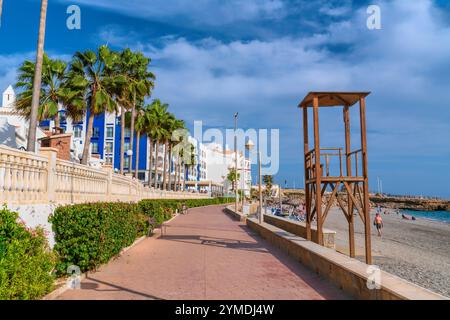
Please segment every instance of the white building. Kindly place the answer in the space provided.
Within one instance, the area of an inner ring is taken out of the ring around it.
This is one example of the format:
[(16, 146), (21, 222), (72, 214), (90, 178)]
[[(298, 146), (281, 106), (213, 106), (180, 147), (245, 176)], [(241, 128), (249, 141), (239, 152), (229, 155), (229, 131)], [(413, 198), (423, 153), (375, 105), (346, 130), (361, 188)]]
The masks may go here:
[[(224, 149), (220, 144), (211, 143), (206, 146), (206, 179), (215, 183), (222, 184), (225, 188), (226, 192), (230, 193), (232, 189), (232, 183), (227, 179), (230, 169), (235, 168), (236, 165), (235, 160), (235, 152), (226, 148)], [(237, 188), (240, 190), (244, 190), (246, 195), (250, 197), (251, 185), (252, 182), (251, 177), (251, 161), (243, 156), (243, 152), (238, 152), (238, 171), (240, 175)]]
[[(26, 150), (27, 145), (28, 129), (29, 125), (28, 121), (16, 113), (14, 108), (14, 104), (16, 100), (16, 95), (12, 86), (11, 85), (2, 93), (2, 103), (0, 106), (0, 144), (8, 146), (17, 149)], [(45, 137), (45, 133), (39, 128), (37, 130), (37, 139)], [(36, 144), (39, 146), (39, 139)]]

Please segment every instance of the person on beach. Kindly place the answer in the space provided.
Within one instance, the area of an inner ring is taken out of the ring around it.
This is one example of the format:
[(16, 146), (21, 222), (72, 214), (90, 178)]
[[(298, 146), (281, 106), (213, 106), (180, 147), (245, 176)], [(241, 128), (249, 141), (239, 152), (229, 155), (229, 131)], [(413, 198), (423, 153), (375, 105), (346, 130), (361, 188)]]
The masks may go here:
[(374, 220), (374, 224), (376, 227), (378, 234), (379, 238), (380, 237), (382, 236), (383, 220), (380, 214), (381, 213), (377, 213), (375, 218)]

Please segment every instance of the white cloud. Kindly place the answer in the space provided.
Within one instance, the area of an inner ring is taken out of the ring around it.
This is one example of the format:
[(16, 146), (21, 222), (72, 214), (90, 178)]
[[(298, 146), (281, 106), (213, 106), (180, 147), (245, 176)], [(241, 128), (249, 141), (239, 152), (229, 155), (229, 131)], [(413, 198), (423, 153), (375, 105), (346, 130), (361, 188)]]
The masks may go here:
[[(429, 1), (424, 1), (419, 4), (400, 1), (383, 5), (385, 26), (383, 31), (370, 31), (358, 25), (365, 16), (363, 11), (351, 21), (330, 27), (329, 33), (307, 38), (295, 38), (287, 37), (269, 41), (237, 41), (226, 43), (213, 39), (191, 42), (181, 38), (168, 40), (160, 50), (149, 45), (143, 46), (153, 58), (156, 66), (157, 85), (155, 94), (171, 103), (179, 113), (188, 118), (210, 120), (210, 125), (230, 125), (233, 110), (241, 110), (251, 126), (280, 127), (286, 135), (295, 134), (294, 142), (300, 139), (298, 135), (300, 123), (295, 108), (298, 101), (308, 90), (369, 90), (373, 92), (368, 101), (369, 140), (374, 159), (390, 156), (417, 156), (418, 150), (424, 150), (433, 155), (450, 155), (450, 114), (446, 100), (450, 102), (450, 93), (448, 89), (450, 45), (445, 39), (450, 39), (450, 29), (436, 20), (434, 9)], [(324, 116), (322, 124), (332, 132), (341, 127), (341, 115)], [(351, 43), (348, 52), (343, 53), (327, 50), (325, 45), (330, 44)], [(343, 30), (357, 30), (351, 33), (337, 41), (335, 36)], [(326, 136), (334, 143), (334, 134)], [(297, 157), (297, 153), (291, 152), (289, 158)]]
[(0, 92), (2, 92), (10, 85), (14, 85), (16, 81), (17, 75), (17, 71), (18, 67), (22, 64), (24, 60), (31, 58), (32, 54), (30, 53), (16, 53), (18, 54), (4, 55), (0, 55), (0, 66), (2, 66), (0, 69)]
[(285, 11), (283, 0), (197, 0), (193, 1), (181, 0), (173, 0), (169, 1), (163, 0), (132, 0), (125, 1), (119, 0), (98, 0), (94, 1), (88, 0), (60, 0), (60, 1), (92, 6), (112, 10), (124, 14), (137, 17), (154, 19), (164, 21), (168, 18), (175, 19), (179, 19), (179, 23), (192, 23), (198, 25), (208, 25), (215, 26), (225, 24), (229, 24), (238, 21), (249, 21), (261, 18), (270, 17), (279, 17), (284, 15)]
[[(367, 14), (364, 7), (352, 13), (352, 17), (329, 25), (326, 32), (302, 36), (286, 36), (265, 40), (225, 42), (214, 38), (192, 41), (172, 35), (158, 40), (158, 45), (145, 42), (134, 33), (122, 32), (120, 28), (112, 26), (105, 27), (100, 34), (100, 38), (118, 46), (131, 45), (146, 52), (152, 58), (157, 79), (155, 96), (169, 103), (176, 113), (187, 120), (202, 119), (209, 126), (232, 126), (233, 111), (240, 110), (241, 124), (246, 127), (281, 128), (282, 146), (282, 161), (298, 164), (301, 151), (301, 117), (295, 106), (309, 90), (369, 90), (373, 92), (368, 101), (368, 113), (370, 165), (376, 167), (387, 160), (397, 164), (399, 170), (404, 167), (400, 161), (413, 163), (427, 156), (446, 158), (450, 156), (450, 91), (447, 86), (450, 81), (450, 30), (431, 0), (413, 1), (399, 0), (395, 1), (381, 1), (383, 30), (370, 32), (366, 27)], [(217, 15), (223, 19), (215, 22), (222, 23), (236, 19), (249, 19), (258, 15), (283, 12), (283, 6), (273, 8), (261, 6), (265, 1), (258, 2), (252, 1), (246, 10), (242, 1), (231, 1), (239, 8), (245, 8), (239, 13), (227, 13), (228, 4), (219, 5), (211, 12), (203, 10), (206, 2), (202, 1), (188, 8), (192, 18), (198, 21), (207, 14), (206, 23), (213, 23)], [(165, 4), (158, 0), (148, 9), (139, 7), (145, 1), (133, 0), (125, 3), (114, 1), (98, 1), (97, 5), (112, 6), (118, 10), (125, 6), (142, 11), (145, 16), (178, 16), (188, 10), (187, 6), (174, 7), (173, 2)], [(342, 128), (342, 115), (335, 112), (323, 112), (320, 117), (324, 136), (323, 145), (331, 145), (342, 142), (335, 133)], [(323, 7), (323, 13), (344, 15), (345, 8)], [(450, 176), (450, 171), (438, 175), (443, 179)], [(0, 55), (0, 65), (10, 65), (9, 61), (3, 62)], [(241, 12), (251, 12), (247, 17), (241, 17)], [(422, 181), (422, 186), (431, 181)], [(354, 130), (359, 124), (353, 123)]]

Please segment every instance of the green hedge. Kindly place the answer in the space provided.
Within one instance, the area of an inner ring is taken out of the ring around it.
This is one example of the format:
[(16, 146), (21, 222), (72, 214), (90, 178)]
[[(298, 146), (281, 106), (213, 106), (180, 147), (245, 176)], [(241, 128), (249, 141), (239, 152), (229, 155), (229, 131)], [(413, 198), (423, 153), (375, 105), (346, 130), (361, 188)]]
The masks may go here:
[(94, 269), (101, 265), (106, 263), (112, 258), (118, 255), (122, 249), (130, 245), (139, 237), (148, 233), (148, 218), (143, 215), (135, 204), (121, 203), (94, 203), (68, 206), (57, 208), (49, 220), (52, 224), (56, 243), (54, 249), (59, 255), (57, 269), (60, 274), (65, 274), (68, 267), (72, 265), (78, 266), (82, 272)]
[(0, 300), (19, 300), (38, 299), (50, 292), (53, 286), (54, 278), (52, 272), (55, 266), (55, 257), (49, 248), (44, 233), (42, 229), (31, 230), (25, 227), (23, 223), (18, 223), (18, 214), (10, 211), (4, 208), (0, 212)]
[(177, 200), (155, 199), (142, 200), (138, 204), (142, 213), (152, 218), (154, 222), (154, 226), (158, 226), (172, 217), (177, 211), (180, 212), (184, 202), (188, 208), (202, 207), (203, 206), (225, 204), (231, 201), (230, 198), (214, 198), (212, 199), (195, 199)]
[(101, 265), (106, 263), (112, 258), (118, 255), (122, 249), (130, 245), (140, 236), (147, 234), (149, 230), (159, 226), (165, 221), (169, 220), (176, 212), (181, 210), (184, 202), (188, 208), (227, 203), (231, 199), (221, 198), (216, 199), (162, 200), (142, 200), (138, 204), (120, 203), (101, 203), (74, 205), (57, 208), (49, 220), (52, 224), (56, 243), (54, 249), (59, 255), (57, 270), (59, 274), (65, 274), (68, 267), (72, 265), (79, 266), (82, 272), (94, 269)]

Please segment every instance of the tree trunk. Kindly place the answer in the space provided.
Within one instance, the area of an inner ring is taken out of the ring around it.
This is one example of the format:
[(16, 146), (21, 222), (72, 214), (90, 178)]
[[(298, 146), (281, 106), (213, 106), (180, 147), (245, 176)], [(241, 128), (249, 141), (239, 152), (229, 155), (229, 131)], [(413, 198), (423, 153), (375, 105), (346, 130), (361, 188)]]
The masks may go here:
[(150, 136), (149, 138), (150, 144), (150, 151), (149, 168), (149, 174), (148, 181), (149, 187), (152, 187), (152, 173), (153, 155), (153, 140)]
[(60, 119), (59, 112), (55, 115), (54, 119), (55, 125), (56, 128), (60, 128)]
[(1, 28), (1, 24), (2, 10), (2, 1), (4, 0), (0, 0), (0, 26)]
[(136, 161), (135, 174), (135, 178), (138, 179), (139, 168), (139, 164), (140, 142), (140, 131), (137, 132), (136, 150)]
[(178, 175), (178, 171), (177, 173), (178, 168), (177, 164), (177, 160), (175, 160), (174, 167), (174, 191), (178, 191), (177, 183)]
[(48, 0), (41, 0), (41, 6), (40, 21), (38, 37), (38, 45), (36, 58), (35, 71), (33, 83), (33, 89), (31, 110), (29, 128), (27, 143), (27, 150), (31, 152), (36, 152), (36, 134), (38, 119), (37, 119), (40, 100), (40, 96), (42, 75), (42, 70), (44, 47), (45, 34), (46, 24), (46, 20)]
[[(130, 136), (130, 150), (133, 150), (134, 142), (134, 135), (135, 121), (136, 101), (136, 94), (134, 91), (133, 96), (133, 100), (131, 117)], [(132, 167), (133, 169), (132, 161), (133, 155), (129, 156), (129, 164), (130, 162), (129, 169), (129, 173), (132, 173)], [(137, 170), (138, 170), (137, 166), (136, 169)]]
[(173, 190), (172, 185), (172, 167), (173, 163), (172, 154), (172, 146), (170, 143), (169, 148), (169, 174), (168, 179), (169, 191), (171, 191)]
[(181, 171), (182, 165), (180, 159), (178, 159), (178, 173), (179, 171), (178, 177), (179, 181), (178, 182), (179, 191), (182, 191), (182, 187), (181, 182), (182, 176), (181, 178), (182, 173)]
[(156, 140), (156, 149), (155, 166), (155, 170), (154, 185), (156, 190), (158, 187), (158, 166), (159, 160), (158, 162), (159, 150), (159, 142), (160, 141)]
[(89, 116), (88, 123), (86, 130), (85, 140), (84, 145), (82, 158), (82, 162), (80, 162), (84, 165), (88, 165), (89, 151), (92, 135), (94, 118), (95, 116), (92, 110)]
[(120, 153), (120, 174), (124, 174), (124, 153), (125, 133), (125, 109), (123, 105), (121, 107), (121, 134)]
[(184, 168), (184, 172), (183, 187), (183, 191), (187, 190), (186, 189), (186, 183), (187, 177), (189, 174), (188, 169), (188, 165), (185, 163), (183, 164)]
[(167, 178), (166, 180), (167, 174), (167, 164), (168, 146), (168, 141), (166, 141), (164, 145), (165, 146), (163, 158), (164, 159), (163, 166), (163, 190), (167, 190), (167, 183), (166, 185)]

